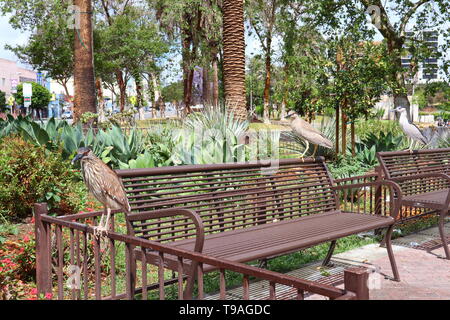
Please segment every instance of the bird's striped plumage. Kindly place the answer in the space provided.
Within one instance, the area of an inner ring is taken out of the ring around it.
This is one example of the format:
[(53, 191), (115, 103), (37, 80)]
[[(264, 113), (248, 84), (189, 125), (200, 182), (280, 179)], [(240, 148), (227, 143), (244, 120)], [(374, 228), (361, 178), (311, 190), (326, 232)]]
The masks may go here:
[(101, 160), (92, 154), (81, 159), (81, 164), (83, 179), (88, 189), (98, 201), (102, 203), (104, 206), (114, 210), (122, 210), (128, 213), (131, 209), (127, 198), (125, 189), (122, 182), (115, 172), (110, 168)]

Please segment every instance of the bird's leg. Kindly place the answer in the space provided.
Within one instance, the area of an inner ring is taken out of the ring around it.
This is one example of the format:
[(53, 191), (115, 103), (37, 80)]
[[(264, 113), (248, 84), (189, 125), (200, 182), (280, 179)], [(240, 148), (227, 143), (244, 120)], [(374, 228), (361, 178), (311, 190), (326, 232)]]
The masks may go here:
[(104, 207), (104, 211), (100, 219), (100, 220), (99, 224), (95, 227), (94, 228), (94, 234), (97, 239), (98, 239), (105, 230), (104, 221), (103, 223), (105, 214), (106, 213), (109, 219), (109, 217), (108, 212), (109, 214), (109, 208)]
[(411, 137), (410, 141), (411, 140), (410, 146), (409, 147), (409, 151), (411, 155), (413, 153), (412, 149), (414, 141)]
[(111, 213), (111, 209), (109, 208), (105, 209), (107, 210), (107, 215), (104, 227), (104, 231), (106, 235), (107, 234), (109, 229), (109, 221)]
[(314, 158), (316, 153), (318, 149), (318, 145), (316, 144), (314, 148), (314, 150), (312, 156)]
[(306, 146), (305, 150), (300, 156), (300, 157), (302, 160), (303, 161), (304, 161), (304, 157), (307, 152), (309, 148), (309, 144), (308, 140), (305, 140), (306, 144)]

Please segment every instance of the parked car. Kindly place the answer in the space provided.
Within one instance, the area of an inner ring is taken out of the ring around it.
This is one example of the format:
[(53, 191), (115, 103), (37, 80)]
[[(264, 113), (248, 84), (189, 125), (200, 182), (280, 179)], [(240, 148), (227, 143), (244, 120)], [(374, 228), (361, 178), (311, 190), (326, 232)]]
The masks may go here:
[(70, 111), (65, 111), (61, 116), (62, 119), (72, 119), (72, 112)]

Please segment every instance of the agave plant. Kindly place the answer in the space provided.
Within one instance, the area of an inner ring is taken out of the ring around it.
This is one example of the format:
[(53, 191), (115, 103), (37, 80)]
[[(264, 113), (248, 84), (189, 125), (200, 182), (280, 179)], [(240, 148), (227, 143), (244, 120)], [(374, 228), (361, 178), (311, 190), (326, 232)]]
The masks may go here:
[[(124, 133), (120, 127), (114, 124), (111, 128), (105, 131), (100, 130), (95, 137), (95, 142), (100, 150), (106, 151), (102, 153), (103, 159), (106, 163), (111, 162), (112, 167), (119, 167), (119, 162), (128, 163), (131, 159), (135, 159), (144, 151), (144, 147), (142, 133), (136, 129), (132, 129), (128, 135)], [(99, 151), (95, 153), (99, 156)]]
[(437, 143), (437, 147), (440, 148), (450, 148), (450, 134), (449, 132), (450, 130), (447, 130), (445, 134), (442, 134), (442, 136), (438, 138)]
[(373, 145), (377, 152), (398, 150), (404, 143), (404, 139), (402, 135), (396, 136), (391, 132), (386, 133), (381, 131), (378, 135), (373, 133), (369, 133), (364, 139), (362, 139), (359, 145), (363, 144), (365, 146), (370, 149)]
[(218, 163), (241, 161), (245, 161), (245, 145), (241, 142), (241, 138), (248, 127), (248, 122), (235, 119), (232, 113), (228, 113), (222, 110), (208, 109), (201, 113), (195, 113), (191, 115), (185, 120), (183, 128), (174, 132), (174, 152), (171, 159), (175, 164), (195, 164)]
[(357, 154), (356, 158), (363, 164), (368, 167), (373, 167), (377, 165), (378, 161), (376, 157), (376, 153), (377, 151), (375, 145), (374, 145), (370, 148), (369, 148), (365, 146), (357, 145), (356, 149), (357, 153)]

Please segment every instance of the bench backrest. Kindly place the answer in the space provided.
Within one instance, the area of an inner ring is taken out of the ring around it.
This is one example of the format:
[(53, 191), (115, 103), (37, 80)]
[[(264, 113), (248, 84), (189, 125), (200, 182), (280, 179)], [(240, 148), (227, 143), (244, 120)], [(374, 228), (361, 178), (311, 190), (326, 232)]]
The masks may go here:
[[(116, 171), (121, 178), (127, 191), (132, 212), (150, 212), (156, 209), (173, 208), (186, 208), (194, 210), (201, 216), (206, 234), (241, 228), (333, 210), (337, 209), (338, 204), (335, 192), (331, 189), (332, 181), (323, 158), (308, 159), (303, 162), (299, 159), (282, 159), (275, 163), (263, 161), (256, 163), (237, 163), (202, 165), (190, 165), (141, 169), (120, 170)], [(184, 217), (177, 216), (158, 219), (131, 222), (135, 235), (159, 241), (177, 240), (193, 236), (195, 232), (195, 226)]]
[(414, 150), (412, 154), (409, 150), (404, 151), (384, 152), (378, 152), (377, 156), (384, 172), (385, 177), (399, 183), (405, 195), (427, 192), (448, 188), (448, 184), (443, 179), (429, 178), (423, 178), (412, 180), (402, 181), (398, 181), (399, 178), (413, 175), (429, 173), (439, 173), (450, 174), (450, 148), (445, 148), (441, 149), (434, 149)]

